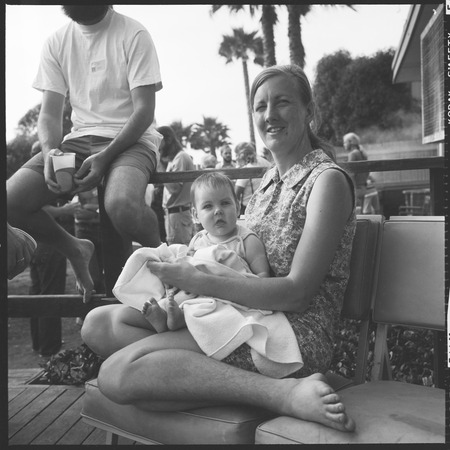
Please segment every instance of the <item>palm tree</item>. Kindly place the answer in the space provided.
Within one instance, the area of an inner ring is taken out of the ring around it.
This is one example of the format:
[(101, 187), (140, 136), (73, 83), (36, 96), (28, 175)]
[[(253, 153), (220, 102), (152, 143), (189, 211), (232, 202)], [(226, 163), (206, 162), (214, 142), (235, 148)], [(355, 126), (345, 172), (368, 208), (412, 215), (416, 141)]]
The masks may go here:
[(182, 121), (173, 121), (169, 126), (173, 129), (177, 138), (179, 142), (183, 144), (189, 140), (191, 133), (191, 131), (193, 124), (187, 126), (183, 126)]
[(255, 144), (255, 136), (252, 115), (252, 111), (249, 96), (250, 91), (248, 71), (248, 66), (247, 62), (249, 58), (249, 52), (254, 53), (255, 57), (253, 62), (262, 66), (263, 64), (263, 56), (262, 39), (256, 36), (257, 31), (248, 34), (241, 28), (233, 29), (233, 34), (223, 36), (223, 40), (219, 48), (219, 54), (225, 58), (227, 64), (231, 62), (235, 59), (240, 59), (242, 62), (248, 113), (250, 137), (251, 142)]
[(212, 155), (216, 156), (216, 149), (225, 144), (229, 144), (228, 138), (229, 138), (228, 132), (229, 128), (217, 120), (217, 118), (203, 116), (203, 123), (196, 123), (191, 126), (191, 132), (189, 140), (192, 149), (201, 149), (212, 154)]
[(311, 10), (311, 5), (299, 4), (287, 4), (288, 14), (288, 26), (289, 48), (290, 60), (291, 64), (297, 64), (303, 68), (305, 63), (305, 52), (301, 36), (301, 17), (306, 15)]
[(276, 64), (275, 48), (274, 27), (278, 20), (277, 13), (276, 15), (275, 5), (267, 4), (260, 5), (262, 9), (261, 20), (260, 18), (261, 23), (263, 39), (264, 59), (264, 66), (268, 67)]
[[(290, 4), (286, 5), (288, 12), (288, 30), (289, 44), (290, 60), (291, 64), (297, 64), (303, 68), (305, 63), (305, 52), (301, 36), (301, 18), (307, 15), (310, 11), (313, 5), (299, 4)], [(347, 6), (354, 10), (353, 6), (349, 4), (344, 5)], [(324, 6), (330, 6), (329, 4)]]
[(260, 17), (263, 43), (264, 65), (266, 67), (271, 66), (276, 64), (275, 50), (274, 27), (278, 20), (275, 8), (275, 5), (265, 4), (261, 5), (252, 4), (248, 5), (212, 5), (211, 11), (211, 15), (217, 12), (223, 6), (227, 6), (232, 14), (243, 10), (248, 7), (250, 15), (253, 17), (258, 9), (261, 8), (261, 19)]

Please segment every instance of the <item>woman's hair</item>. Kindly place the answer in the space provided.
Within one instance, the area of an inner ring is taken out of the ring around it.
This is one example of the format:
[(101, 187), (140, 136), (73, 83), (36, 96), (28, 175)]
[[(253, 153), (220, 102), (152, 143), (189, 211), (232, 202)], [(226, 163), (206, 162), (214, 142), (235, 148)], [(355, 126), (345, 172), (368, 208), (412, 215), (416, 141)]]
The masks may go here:
[(237, 207), (240, 204), (237, 198), (233, 184), (229, 177), (222, 173), (218, 172), (206, 172), (201, 175), (195, 179), (191, 186), (190, 195), (192, 205), (195, 207), (195, 195), (196, 191), (200, 188), (204, 188), (217, 189), (223, 187), (227, 188), (231, 191), (233, 199)]
[[(250, 93), (250, 103), (253, 107), (256, 92), (263, 83), (270, 78), (280, 75), (291, 77), (295, 82), (298, 87), (299, 95), (305, 106), (312, 105), (313, 109), (313, 118), (312, 122), (315, 130), (318, 128), (318, 113), (316, 109), (311, 87), (309, 81), (301, 67), (296, 65), (276, 65), (264, 69), (257, 75), (253, 82)], [(307, 124), (307, 132), (313, 149), (321, 148), (334, 162), (336, 160), (334, 147), (326, 141), (318, 136), (315, 131), (311, 128), (311, 124)]]
[(256, 160), (256, 149), (253, 143), (249, 142), (241, 142), (237, 144), (235, 148), (235, 152), (237, 160), (242, 160), (245, 164), (250, 163), (254, 163)]
[(176, 135), (174, 130), (169, 126), (161, 126), (157, 128), (157, 130), (163, 137), (166, 142), (169, 142), (178, 149), (182, 149), (182, 145), (179, 141)]

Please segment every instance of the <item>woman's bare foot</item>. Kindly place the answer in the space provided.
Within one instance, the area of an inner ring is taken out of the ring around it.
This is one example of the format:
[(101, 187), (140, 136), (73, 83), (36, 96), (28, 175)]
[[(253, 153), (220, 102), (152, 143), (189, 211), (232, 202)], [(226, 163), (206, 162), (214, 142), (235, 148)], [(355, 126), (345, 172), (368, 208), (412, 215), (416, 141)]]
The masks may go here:
[(178, 304), (174, 299), (173, 293), (168, 295), (167, 312), (167, 326), (169, 330), (174, 331), (186, 327), (186, 324), (183, 311), (180, 308)]
[(76, 277), (77, 289), (83, 297), (83, 302), (88, 303), (95, 292), (94, 289), (94, 284), (89, 269), (89, 264), (95, 249), (94, 244), (90, 241), (86, 239), (76, 239), (77, 243), (76, 253), (68, 259)]
[(150, 300), (145, 302), (142, 309), (142, 313), (148, 322), (149, 322), (158, 334), (169, 330), (167, 325), (168, 317), (166, 311), (159, 306), (155, 299), (151, 298)]
[(337, 430), (350, 432), (355, 430), (355, 422), (345, 412), (345, 408), (338, 395), (327, 383), (324, 375), (317, 373), (305, 378), (296, 380), (286, 401), (286, 413), (291, 416), (304, 420), (316, 422)]

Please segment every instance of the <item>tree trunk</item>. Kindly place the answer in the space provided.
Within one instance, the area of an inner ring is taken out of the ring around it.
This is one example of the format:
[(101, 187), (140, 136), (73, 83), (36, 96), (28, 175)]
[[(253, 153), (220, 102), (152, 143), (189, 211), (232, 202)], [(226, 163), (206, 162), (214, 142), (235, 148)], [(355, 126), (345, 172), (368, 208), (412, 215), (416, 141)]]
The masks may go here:
[(244, 57), (242, 60), (245, 88), (246, 99), (249, 123), (250, 141), (256, 146), (255, 136), (254, 129), (252, 112), (252, 108), (250, 102), (250, 92), (249, 79), (248, 72), (247, 61)]
[(264, 66), (267, 67), (274, 65), (276, 65), (275, 46), (274, 31), (274, 26), (277, 20), (277, 17), (275, 11), (274, 6), (269, 4), (263, 4), (262, 7), (261, 24), (263, 36), (264, 60)]
[(289, 42), (290, 60), (291, 64), (296, 64), (303, 68), (305, 63), (305, 53), (301, 37), (301, 25), (300, 21), (301, 13), (298, 5), (287, 5), (288, 11), (288, 32)]

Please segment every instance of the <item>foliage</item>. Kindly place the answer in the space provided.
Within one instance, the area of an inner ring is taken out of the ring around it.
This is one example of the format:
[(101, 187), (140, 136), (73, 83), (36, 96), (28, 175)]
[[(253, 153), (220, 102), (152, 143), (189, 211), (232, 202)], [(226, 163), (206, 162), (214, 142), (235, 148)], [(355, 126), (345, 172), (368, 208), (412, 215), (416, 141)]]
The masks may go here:
[(254, 53), (253, 63), (263, 65), (264, 61), (263, 50), (263, 42), (261, 38), (257, 36), (256, 37), (257, 31), (248, 34), (241, 28), (237, 29), (233, 29), (233, 34), (224, 36), (219, 48), (219, 54), (225, 58), (227, 64), (236, 59), (240, 59), (242, 63), (244, 79), (247, 110), (249, 127), (250, 140), (255, 145), (255, 137), (252, 110), (249, 97), (250, 93), (249, 79), (247, 62), (249, 58), (249, 53)]
[(180, 143), (184, 144), (185, 142), (189, 142), (191, 134), (191, 131), (193, 124), (187, 126), (183, 126), (182, 121), (173, 121), (173, 122), (168, 125), (174, 130), (174, 131), (177, 138)]
[(261, 19), (260, 17), (262, 36), (263, 58), (265, 67), (271, 66), (276, 64), (275, 50), (274, 27), (278, 20), (275, 5), (265, 4), (261, 5), (251, 4), (248, 5), (241, 4), (237, 5), (211, 5), (211, 15), (215, 14), (218, 11), (224, 6), (225, 6), (229, 9), (230, 13), (234, 14), (247, 9), (252, 18), (260, 8), (261, 10)]
[(41, 365), (44, 369), (43, 379), (49, 384), (56, 385), (64, 384), (65, 385), (82, 385), (87, 381), (97, 376), (103, 360), (89, 349), (84, 343), (75, 349), (69, 349), (62, 351), (57, 354), (52, 356), (46, 363)]
[[(387, 340), (393, 380), (428, 386), (434, 386), (433, 373), (433, 331), (417, 329), (413, 330), (398, 326), (390, 328)], [(340, 329), (336, 337), (336, 342), (334, 348), (334, 354), (331, 366), (332, 371), (348, 378), (352, 378), (355, 374), (356, 364), (356, 353), (358, 346), (358, 341), (360, 322), (351, 320), (342, 319)], [(366, 380), (370, 380), (370, 376), (373, 363), (375, 336), (375, 325), (371, 324), (369, 331), (369, 349)]]
[(6, 156), (6, 177), (8, 178), (20, 168), (24, 163), (30, 159), (31, 148), (33, 144), (37, 139), (37, 136), (35, 135), (30, 136), (26, 134), (18, 134), (13, 140), (7, 143)]
[(315, 82), (313, 87), (317, 108), (322, 119), (322, 123), (318, 133), (335, 145), (340, 145), (344, 134), (352, 131), (362, 135), (366, 129), (375, 126), (381, 131), (401, 128), (408, 123), (403, 119), (406, 114), (418, 111), (418, 106), (413, 98), (407, 84), (393, 84), (391, 68), (394, 52), (393, 48), (386, 51), (380, 51), (370, 57), (365, 56), (352, 59), (347, 51), (340, 51), (322, 58), (317, 65)]
[(229, 144), (229, 136), (228, 134), (229, 128), (217, 120), (217, 118), (203, 116), (203, 123), (196, 123), (192, 125), (191, 132), (189, 139), (190, 144), (193, 149), (201, 149), (212, 154), (212, 155), (216, 156), (216, 149), (225, 144)]
[[(37, 129), (37, 123), (41, 107), (41, 103), (32, 108), (19, 120), (16, 135), (11, 141), (7, 143), (7, 179), (20, 168), (30, 157), (31, 148), (34, 142), (38, 140)], [(69, 133), (72, 126), (72, 123), (70, 118), (72, 110), (69, 99), (66, 96), (63, 112), (63, 136)]]

